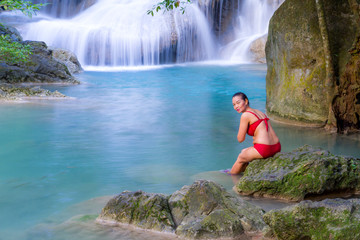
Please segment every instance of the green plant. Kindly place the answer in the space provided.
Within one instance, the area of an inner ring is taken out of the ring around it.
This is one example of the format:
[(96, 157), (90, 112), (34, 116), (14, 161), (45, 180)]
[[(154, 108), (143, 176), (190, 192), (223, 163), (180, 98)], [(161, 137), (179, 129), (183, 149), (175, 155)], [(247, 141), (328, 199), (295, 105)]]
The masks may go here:
[(31, 46), (26, 44), (22, 44), (18, 42), (14, 41), (11, 41), (9, 37), (5, 35), (0, 35), (0, 62), (13, 63), (24, 63), (28, 61), (29, 57), (32, 53), (31, 50)]
[(15, 10), (19, 10), (24, 14), (30, 17), (38, 11), (42, 6), (47, 5), (45, 4), (34, 4), (30, 1), (14, 0), (1, 0), (0, 3), (0, 7), (4, 9), (5, 10), (10, 11)]
[[(13, 41), (6, 35), (0, 35), (0, 62), (4, 62), (12, 64), (19, 63), (23, 63), (28, 61), (29, 57), (32, 53), (31, 50), (31, 46), (14, 41)], [(34, 4), (30, 1), (14, 0), (0, 0), (0, 8), (6, 11), (20, 10), (23, 14), (31, 18), (40, 8), (47, 4)]]
[(191, 3), (191, 0), (186, 0), (182, 1), (178, 0), (164, 0), (154, 5), (152, 10), (148, 10), (147, 13), (148, 14), (152, 14), (150, 15), (154, 16), (154, 12), (157, 12), (163, 9), (164, 9), (164, 13), (166, 11), (169, 11), (180, 7), (180, 11), (184, 14), (185, 10), (184, 4), (189, 3)]

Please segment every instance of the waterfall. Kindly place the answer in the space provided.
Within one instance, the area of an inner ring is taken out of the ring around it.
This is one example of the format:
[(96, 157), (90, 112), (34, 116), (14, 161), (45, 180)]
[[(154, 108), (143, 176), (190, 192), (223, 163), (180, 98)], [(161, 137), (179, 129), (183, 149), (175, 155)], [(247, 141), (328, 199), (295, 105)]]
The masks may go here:
[(95, 4), (96, 0), (35, 0), (32, 2), (37, 3), (47, 4), (39, 11), (48, 14), (54, 17), (61, 18), (67, 18), (72, 17), (80, 12), (81, 12), (92, 5)]
[(229, 43), (223, 47), (221, 52), (222, 58), (243, 63), (253, 62), (255, 57), (250, 51), (251, 45), (257, 40), (262, 41), (262, 47), (265, 47), (265, 38), (267, 34), (270, 19), (275, 11), (281, 4), (285, 0), (280, 0), (276, 1), (272, 0), (243, 0), (239, 2), (239, 13), (237, 17), (237, 22), (234, 29), (234, 40)]
[(214, 58), (216, 49), (213, 37), (205, 17), (196, 4), (189, 4), (183, 16), (179, 11), (159, 12), (153, 17), (145, 13), (153, 7), (154, 0), (101, 0), (80, 13), (74, 17), (67, 19), (49, 18), (30, 23), (23, 30), (24, 39), (38, 40), (45, 41), (48, 45), (71, 50), (76, 54), (82, 65), (87, 66), (126, 66), (155, 65), (167, 63), (174, 63), (205, 60)]
[[(179, 11), (159, 12), (153, 16), (146, 14), (158, 0), (51, 0), (51, 4), (44, 8), (36, 18), (19, 28), (25, 40), (45, 41), (49, 46), (67, 49), (75, 53), (81, 63), (85, 68), (95, 66), (117, 67), (122, 66), (147, 66), (209, 60), (227, 60), (245, 63), (256, 61), (249, 49), (251, 44), (257, 39), (267, 34), (268, 23), (273, 13), (283, 0), (193, 0), (191, 4), (187, 4), (185, 14)], [(33, 0), (40, 3), (45, 0)]]

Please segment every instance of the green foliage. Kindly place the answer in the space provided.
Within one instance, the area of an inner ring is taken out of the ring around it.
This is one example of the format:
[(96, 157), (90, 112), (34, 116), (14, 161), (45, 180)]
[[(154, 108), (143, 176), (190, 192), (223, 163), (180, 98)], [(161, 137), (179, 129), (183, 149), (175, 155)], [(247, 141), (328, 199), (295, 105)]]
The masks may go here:
[[(29, 57), (32, 53), (31, 50), (31, 46), (14, 41), (13, 41), (6, 35), (0, 35), (0, 62), (4, 62), (12, 64), (19, 63), (24, 63), (28, 61)], [(40, 8), (47, 4), (34, 4), (30, 1), (14, 0), (0, 0), (0, 7), (6, 11), (19, 10), (27, 16), (32, 17)]]
[(14, 0), (0, 0), (0, 7), (4, 9), (5, 10), (11, 11), (14, 10), (19, 10), (24, 14), (30, 17), (38, 11), (42, 6), (47, 5), (45, 4), (34, 4), (30, 1)]
[(154, 16), (154, 12), (157, 12), (163, 9), (164, 9), (164, 12), (173, 10), (180, 7), (180, 11), (184, 14), (185, 10), (184, 4), (189, 3), (191, 3), (191, 0), (186, 0), (182, 1), (178, 0), (164, 0), (154, 5), (152, 10), (148, 10), (147, 14), (152, 14), (150, 15)]
[(18, 63), (24, 63), (28, 60), (30, 55), (32, 54), (30, 45), (22, 44), (18, 42), (14, 41), (11, 41), (9, 37), (5, 35), (0, 35), (0, 62), (13, 63), (11, 64)]

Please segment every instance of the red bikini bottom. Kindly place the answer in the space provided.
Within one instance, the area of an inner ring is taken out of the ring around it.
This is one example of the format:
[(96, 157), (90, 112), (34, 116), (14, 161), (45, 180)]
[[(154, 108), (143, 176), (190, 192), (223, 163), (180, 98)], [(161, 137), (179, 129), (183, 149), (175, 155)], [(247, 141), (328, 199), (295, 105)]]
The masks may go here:
[(277, 153), (281, 151), (281, 145), (279, 141), (278, 143), (273, 145), (259, 144), (255, 143), (254, 146), (254, 147), (259, 153), (263, 158), (266, 158), (274, 156)]

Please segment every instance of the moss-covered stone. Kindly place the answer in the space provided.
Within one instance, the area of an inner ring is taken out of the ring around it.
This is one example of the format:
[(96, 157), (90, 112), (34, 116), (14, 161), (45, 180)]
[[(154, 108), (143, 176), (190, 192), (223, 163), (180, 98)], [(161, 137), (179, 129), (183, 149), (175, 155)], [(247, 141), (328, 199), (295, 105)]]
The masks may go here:
[(274, 157), (252, 161), (247, 168), (243, 176), (236, 185), (236, 189), (240, 194), (261, 196), (284, 199), (295, 201), (303, 200), (307, 196), (318, 196), (331, 193), (355, 193), (360, 191), (360, 159), (349, 157), (334, 155), (327, 151), (309, 146), (303, 146), (291, 152), (285, 153), (277, 153)]
[(269, 225), (276, 238), (280, 240), (297, 240), (302, 239), (321, 240), (325, 239), (344, 240), (349, 240), (360, 239), (360, 199), (352, 199), (348, 200), (340, 199), (327, 199), (320, 202), (305, 201), (293, 206), (278, 210), (273, 210), (265, 214), (264, 217), (265, 222)]
[(160, 194), (149, 194), (141, 191), (133, 192), (124, 192), (109, 201), (98, 218), (98, 223), (113, 224), (123, 223), (130, 224), (145, 229), (150, 229), (158, 231), (174, 232), (177, 236), (194, 239), (208, 239), (229, 237), (230, 238), (235, 238), (245, 234), (251, 234), (255, 232), (259, 234), (263, 233), (267, 227), (262, 218), (264, 211), (235, 195), (228, 192), (222, 187), (214, 182), (203, 180), (199, 180), (189, 186), (185, 186), (168, 197)]
[[(329, 90), (326, 82), (327, 74), (326, 57), (324, 49), (324, 42), (319, 25), (319, 19), (315, 0), (287, 0), (277, 10), (270, 21), (268, 38), (266, 46), (266, 57), (268, 69), (266, 78), (267, 90), (267, 110), (269, 115), (280, 120), (289, 120), (307, 125), (322, 126), (327, 123), (329, 114), (329, 106), (333, 104), (338, 92)], [(355, 82), (359, 81), (355, 70), (351, 70), (353, 78), (358, 80), (350, 80), (343, 77), (346, 67), (350, 60), (351, 55), (349, 51), (353, 46), (354, 42), (359, 34), (360, 21), (347, 1), (327, 0), (323, 1), (325, 17), (325, 22), (328, 34), (330, 53), (335, 76), (333, 84), (337, 87), (343, 85), (346, 90), (341, 90), (341, 95), (346, 95), (348, 99), (344, 104), (341, 97), (338, 102), (342, 111), (335, 112), (335, 116), (338, 121), (338, 127), (341, 132), (344, 125), (351, 125), (351, 129), (360, 129), (356, 116), (360, 114), (356, 108), (347, 106), (356, 102), (357, 90), (348, 90), (357, 87)], [(359, 66), (353, 62), (353, 69)], [(331, 96), (327, 99), (327, 94), (331, 92)], [(342, 120), (346, 114), (348, 120)], [(339, 83), (339, 79), (343, 79), (343, 83)]]
[(177, 225), (176, 234), (182, 237), (195, 238), (208, 238), (231, 237), (235, 237), (247, 232), (254, 231), (262, 231), (265, 225), (262, 219), (263, 210), (229, 193), (221, 186), (211, 181), (199, 180), (190, 186), (186, 186), (172, 194), (169, 199), (169, 203), (173, 216), (174, 221)]
[(4, 101), (11, 100), (22, 100), (28, 98), (65, 98), (66, 96), (61, 93), (57, 91), (52, 92), (48, 90), (37, 87), (16, 86), (4, 84), (0, 86), (0, 100), (6, 100)]
[(151, 229), (159, 231), (170, 232), (174, 232), (174, 223), (168, 206), (167, 197), (161, 194), (151, 194), (140, 191), (132, 192), (126, 191), (111, 199), (103, 209), (98, 219), (99, 222), (122, 223), (131, 224), (144, 229)]

